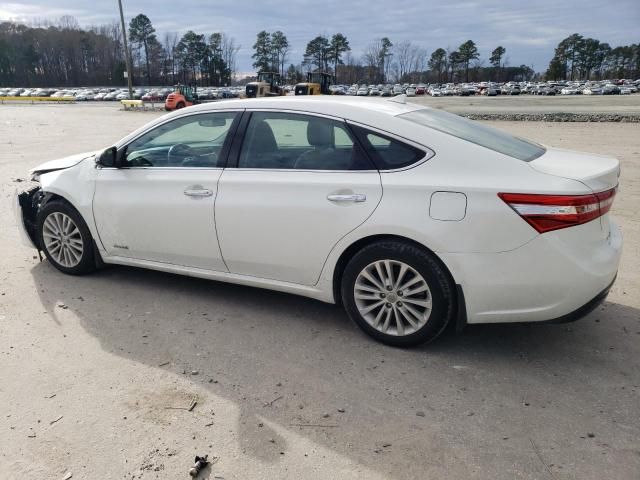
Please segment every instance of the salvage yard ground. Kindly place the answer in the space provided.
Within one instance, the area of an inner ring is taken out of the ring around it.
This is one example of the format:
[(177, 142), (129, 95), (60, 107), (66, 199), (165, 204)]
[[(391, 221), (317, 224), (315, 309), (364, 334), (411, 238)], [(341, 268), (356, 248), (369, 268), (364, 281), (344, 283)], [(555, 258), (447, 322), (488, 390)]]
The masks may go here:
[[(12, 195), (29, 169), (46, 160), (106, 146), (156, 116), (159, 112), (122, 112), (115, 104), (79, 104), (71, 105), (0, 105), (0, 402), (0, 477), (8, 480), (28, 478), (61, 479), (71, 473), (74, 479), (185, 479), (195, 455), (209, 454), (219, 459), (202, 478), (431, 479), (640, 479), (640, 128), (639, 123), (490, 122), (493, 126), (553, 146), (616, 155), (622, 162), (621, 187), (612, 211), (625, 233), (625, 249), (618, 278), (604, 306), (577, 323), (562, 325), (475, 326), (458, 336), (451, 332), (431, 345), (411, 350), (393, 349), (373, 342), (352, 325), (340, 308), (284, 294), (117, 266), (86, 277), (64, 276), (19, 243), (11, 208)], [(428, 99), (456, 112), (457, 104), (495, 99)], [(619, 111), (618, 97), (598, 97), (600, 108)], [(524, 101), (505, 98), (502, 105)]]

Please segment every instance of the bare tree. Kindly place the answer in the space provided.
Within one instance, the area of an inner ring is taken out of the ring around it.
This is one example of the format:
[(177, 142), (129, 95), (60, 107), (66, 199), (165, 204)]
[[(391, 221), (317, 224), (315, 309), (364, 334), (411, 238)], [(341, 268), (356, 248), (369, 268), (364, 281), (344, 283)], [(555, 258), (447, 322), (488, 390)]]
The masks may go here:
[(175, 52), (178, 42), (178, 35), (174, 32), (166, 32), (164, 38), (164, 52), (165, 56), (164, 67), (164, 72), (165, 82), (172, 84), (175, 83), (176, 67)]
[(397, 64), (397, 70), (398, 80), (403, 79), (407, 74), (417, 71), (417, 64), (422, 53), (420, 48), (414, 45), (409, 41), (404, 41), (394, 46), (394, 51)]
[(224, 62), (225, 62), (230, 73), (231, 81), (235, 78), (237, 71), (237, 54), (240, 50), (241, 46), (236, 43), (234, 38), (223, 32), (222, 37), (222, 54)]

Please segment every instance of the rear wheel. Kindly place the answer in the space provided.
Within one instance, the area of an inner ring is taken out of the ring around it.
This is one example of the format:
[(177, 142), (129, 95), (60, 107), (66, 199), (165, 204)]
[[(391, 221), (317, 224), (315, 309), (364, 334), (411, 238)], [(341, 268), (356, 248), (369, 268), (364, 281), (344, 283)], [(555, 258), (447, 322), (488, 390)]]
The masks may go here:
[(341, 292), (346, 311), (362, 330), (378, 340), (389, 345), (405, 347), (416, 345), (433, 340), (444, 330), (454, 313), (454, 289), (449, 276), (431, 254), (413, 244), (397, 241), (375, 243), (365, 247), (349, 261), (343, 274)]
[(185, 107), (185, 103), (183, 102), (178, 102), (176, 106), (176, 109), (181, 109)]
[(49, 261), (59, 270), (68, 274), (78, 275), (92, 272), (96, 269), (93, 244), (91, 235), (86, 224), (79, 213), (67, 203), (63, 201), (56, 200), (48, 203), (39, 211), (37, 220), (39, 243)]

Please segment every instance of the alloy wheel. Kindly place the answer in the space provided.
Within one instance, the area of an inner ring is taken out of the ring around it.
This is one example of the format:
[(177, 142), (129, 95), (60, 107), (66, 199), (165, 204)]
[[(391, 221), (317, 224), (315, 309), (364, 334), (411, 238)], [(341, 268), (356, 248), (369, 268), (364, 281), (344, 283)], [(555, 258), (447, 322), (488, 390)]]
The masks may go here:
[(72, 268), (76, 266), (81, 262), (84, 248), (82, 236), (78, 227), (72, 219), (67, 215), (61, 212), (53, 212), (47, 216), (43, 223), (42, 232), (45, 247), (49, 254), (62, 266), (68, 268)]
[(376, 261), (366, 266), (359, 274), (354, 285), (354, 297), (356, 306), (360, 314), (367, 322), (372, 327), (380, 332), (388, 335), (401, 336), (409, 335), (421, 329), (428, 322), (432, 309), (432, 295), (425, 278), (415, 269), (401, 261), (385, 259)]

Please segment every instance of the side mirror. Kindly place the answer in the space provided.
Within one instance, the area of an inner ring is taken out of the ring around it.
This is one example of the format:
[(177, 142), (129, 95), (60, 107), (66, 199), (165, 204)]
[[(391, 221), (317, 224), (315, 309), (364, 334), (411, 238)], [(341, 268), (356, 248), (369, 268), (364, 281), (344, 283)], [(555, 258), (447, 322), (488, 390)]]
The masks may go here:
[(96, 163), (104, 167), (108, 167), (112, 168), (116, 167), (117, 150), (115, 146), (104, 150), (96, 160)]

